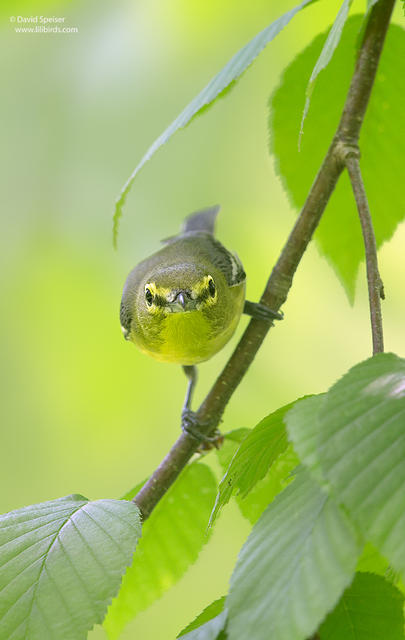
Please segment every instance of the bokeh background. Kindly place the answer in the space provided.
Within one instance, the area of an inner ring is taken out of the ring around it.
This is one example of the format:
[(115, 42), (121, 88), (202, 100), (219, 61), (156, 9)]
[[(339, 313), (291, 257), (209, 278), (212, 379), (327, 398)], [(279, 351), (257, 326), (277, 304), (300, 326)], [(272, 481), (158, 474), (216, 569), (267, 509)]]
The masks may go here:
[[(330, 24), (341, 2), (319, 2), (302, 12), (265, 51), (229, 96), (171, 140), (142, 171), (127, 202), (117, 252), (111, 246), (111, 214), (117, 192), (150, 143), (242, 45), (295, 2), (215, 0), (99, 0), (52, 2), (3, 0), (0, 16), (2, 98), (0, 102), (1, 154), (1, 185), (0, 320), (1, 375), (0, 512), (76, 492), (93, 499), (120, 496), (155, 469), (177, 435), (185, 382), (181, 369), (150, 360), (121, 338), (118, 311), (123, 281), (134, 264), (158, 248), (158, 240), (176, 232), (185, 214), (208, 204), (222, 203), (217, 236), (241, 256), (248, 274), (248, 297), (257, 299), (297, 214), (289, 205), (267, 151), (267, 102), (285, 66), (311, 38)], [(332, 269), (312, 245), (303, 259), (284, 310), (286, 318), (272, 332), (224, 415), (224, 429), (252, 426), (271, 410), (304, 394), (323, 391), (348, 368), (371, 353), (364, 265), (359, 272), (356, 301), (352, 308)], [(209, 545), (182, 581), (126, 628), (122, 638), (170, 639), (208, 603), (226, 592), (231, 569), (250, 528), (232, 505), (219, 520)], [(405, 228), (403, 224), (379, 253), (387, 295), (384, 308), (386, 349), (405, 355), (403, 282), (405, 278)], [(66, 25), (78, 27), (78, 34), (17, 34), (9, 18), (14, 15), (64, 16)], [(235, 345), (235, 340), (201, 369), (196, 401), (200, 400)], [(99, 626), (90, 635), (91, 640), (103, 640), (105, 633)], [(403, 15), (398, 5), (394, 20), (403, 24)], [(354, 10), (363, 10), (363, 1), (356, 0)]]

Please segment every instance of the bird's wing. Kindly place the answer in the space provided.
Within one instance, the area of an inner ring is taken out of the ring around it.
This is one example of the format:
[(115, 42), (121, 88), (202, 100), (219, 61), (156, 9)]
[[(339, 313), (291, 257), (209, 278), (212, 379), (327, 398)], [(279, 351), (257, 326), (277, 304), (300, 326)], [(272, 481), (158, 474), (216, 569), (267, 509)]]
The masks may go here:
[(224, 275), (227, 282), (230, 287), (238, 285), (246, 280), (246, 275), (242, 264), (237, 254), (229, 251), (217, 240), (214, 237), (209, 238), (210, 248), (209, 252), (210, 254), (210, 258), (214, 265), (221, 270)]
[(125, 339), (128, 340), (131, 329), (132, 317), (132, 312), (126, 300), (125, 301), (123, 297), (120, 308), (120, 317), (121, 329)]

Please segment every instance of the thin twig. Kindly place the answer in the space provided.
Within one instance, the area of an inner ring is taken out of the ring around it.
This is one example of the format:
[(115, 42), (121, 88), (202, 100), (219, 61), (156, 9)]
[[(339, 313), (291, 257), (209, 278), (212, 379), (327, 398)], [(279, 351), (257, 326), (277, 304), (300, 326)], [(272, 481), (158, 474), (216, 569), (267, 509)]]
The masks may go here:
[[(338, 179), (345, 165), (345, 147), (356, 145), (371, 92), (395, 0), (379, 0), (370, 11), (362, 43), (338, 128), (300, 214), (266, 285), (261, 301), (275, 311), (285, 302), (297, 267), (317, 226)], [(252, 362), (270, 327), (263, 321), (252, 319), (230, 359), (198, 410), (199, 430), (207, 435), (218, 425), (227, 404)], [(190, 436), (183, 433), (151, 477), (134, 498), (143, 516), (143, 520), (147, 518), (197, 449), (198, 443)]]
[(346, 158), (346, 165), (349, 175), (360, 219), (365, 247), (366, 265), (371, 323), (373, 351), (373, 355), (384, 351), (383, 332), (381, 306), (381, 298), (384, 298), (384, 290), (378, 267), (377, 250), (373, 225), (361, 172), (358, 154), (354, 153), (349, 153)]

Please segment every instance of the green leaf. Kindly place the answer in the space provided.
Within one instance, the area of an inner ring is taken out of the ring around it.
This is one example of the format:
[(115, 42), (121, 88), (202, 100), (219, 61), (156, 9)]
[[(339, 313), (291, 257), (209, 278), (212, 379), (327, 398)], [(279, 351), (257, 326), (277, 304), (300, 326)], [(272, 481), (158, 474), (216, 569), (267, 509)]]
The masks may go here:
[(320, 462), (317, 453), (317, 445), (319, 434), (319, 426), (318, 417), (325, 400), (325, 394), (305, 398), (295, 403), (285, 417), (288, 434), (293, 444), (295, 450), (298, 454), (301, 462), (307, 467), (319, 484), (323, 484), (324, 480), (320, 466)]
[(343, 28), (348, 16), (349, 10), (353, 0), (344, 0), (330, 31), (317, 61), (311, 75), (306, 91), (306, 97), (304, 109), (301, 122), (300, 135), (299, 140), (303, 134), (304, 122), (307, 115), (313, 90), (317, 76), (329, 63), (340, 40)]
[[(320, 428), (319, 413), (325, 402), (326, 394), (306, 398), (297, 402), (284, 418), (287, 425), (287, 430), (301, 461), (307, 468), (320, 485), (325, 485), (325, 479), (323, 475), (317, 448)], [(395, 581), (395, 576), (387, 561), (371, 543), (367, 542), (359, 559), (356, 569), (360, 571), (374, 572), (384, 576), (391, 581)]]
[[(299, 460), (291, 446), (288, 446), (285, 452), (280, 455), (267, 472), (265, 476), (252, 487), (247, 495), (236, 494), (235, 499), (242, 514), (252, 525), (256, 522), (270, 502), (289, 484), (292, 479), (291, 472), (299, 464)], [(216, 452), (223, 471), (226, 472), (231, 461), (237, 450), (240, 443), (252, 430), (250, 429), (238, 429), (225, 434), (225, 439), (223, 444)]]
[[(275, 157), (276, 169), (281, 178), (293, 206), (301, 209), (338, 125), (355, 62), (357, 36), (362, 24), (362, 16), (356, 16), (348, 19), (342, 33), (341, 41), (328, 66), (328, 72), (318, 76), (316, 90), (312, 95), (311, 107), (306, 120), (301, 152), (296, 148), (308, 70), (313, 67), (322, 49), (326, 34), (319, 35), (285, 70), (280, 86), (273, 95), (270, 105), (270, 148)], [(400, 26), (392, 24), (389, 28), (385, 45), (360, 137), (362, 172), (371, 210), (378, 248), (391, 237), (400, 221), (405, 218), (405, 201), (403, 195), (403, 158), (393, 150), (405, 148), (405, 128), (397, 124), (402, 122), (405, 108), (405, 33)], [(358, 216), (349, 181), (345, 172), (337, 184), (315, 236), (320, 251), (331, 263), (345, 288), (350, 300), (354, 299), (355, 283), (359, 265), (364, 259), (364, 248)]]
[(356, 570), (360, 572), (371, 572), (382, 576), (389, 582), (393, 584), (405, 592), (403, 588), (403, 584), (401, 583), (400, 574), (391, 567), (388, 561), (371, 542), (367, 542), (359, 559)]
[(237, 80), (255, 59), (268, 43), (272, 41), (279, 33), (299, 11), (317, 0), (303, 0), (299, 5), (284, 14), (255, 36), (252, 40), (233, 56), (225, 66), (194, 99), (190, 102), (180, 114), (154, 142), (135, 168), (122, 189), (115, 206), (113, 232), (114, 243), (116, 246), (119, 221), (122, 215), (122, 211), (126, 198), (139, 171), (161, 146), (166, 143), (177, 130), (186, 126), (192, 118), (224, 92), (229, 85)]
[(230, 431), (224, 434), (224, 440), (221, 447), (215, 450), (219, 462), (224, 472), (226, 472), (237, 450), (242, 442), (253, 429), (241, 428)]
[(352, 584), (344, 593), (336, 608), (328, 616), (319, 631), (320, 640), (381, 640), (404, 640), (403, 595), (391, 584), (379, 576), (368, 573), (357, 573)]
[(285, 425), (283, 421), (284, 416), (294, 403), (290, 403), (264, 418), (255, 428), (250, 431), (239, 447), (232, 459), (228, 469), (220, 483), (217, 496), (210, 520), (210, 526), (213, 524), (221, 508), (228, 502), (235, 491), (240, 492), (241, 497), (245, 497), (257, 483), (265, 476), (273, 462), (286, 450), (288, 445)]
[(387, 579), (392, 577), (391, 574), (388, 561), (380, 553), (375, 546), (368, 542), (366, 544), (360, 557), (356, 569), (360, 572), (372, 572), (386, 577)]
[(344, 504), (353, 519), (362, 529), (366, 538), (373, 542), (394, 567), (405, 577), (405, 538), (404, 534), (405, 508), (405, 360), (392, 354), (379, 354), (355, 366), (336, 384), (329, 391), (319, 415), (318, 455), (321, 461), (323, 474), (331, 486), (337, 499)]
[(0, 592), (0, 639), (19, 640), (44, 640), (48, 638), (62, 638), (66, 640), (79, 640), (87, 637), (87, 632), (96, 623), (101, 623), (111, 599), (118, 591), (122, 575), (132, 560), (132, 555), (141, 532), (139, 511), (135, 505), (129, 502), (113, 500), (99, 500), (91, 502), (78, 494), (16, 510), (0, 517), (0, 563), (2, 588)]
[(300, 469), (296, 478), (274, 501), (262, 515), (242, 549), (231, 580), (230, 592), (227, 600), (229, 637), (233, 640), (245, 640), (250, 637), (259, 640), (274, 638), (278, 640), (302, 640), (314, 632), (328, 611), (334, 606), (344, 589), (351, 581), (361, 548), (355, 530), (347, 517), (315, 482), (307, 471)]
[(227, 613), (225, 608), (224, 610), (225, 596), (212, 603), (202, 611), (203, 612), (185, 628), (181, 632), (177, 637), (181, 637), (185, 640), (226, 640), (226, 634), (224, 630), (226, 623)]
[(264, 478), (256, 483), (247, 496), (236, 495), (236, 501), (242, 514), (251, 524), (255, 524), (267, 507), (283, 489), (287, 487), (293, 479), (293, 470), (299, 465), (299, 459), (291, 446), (288, 446), (285, 452), (280, 455), (271, 466)]
[[(265, 476), (252, 487), (247, 495), (236, 494), (236, 501), (243, 516), (248, 519), (251, 524), (255, 523), (268, 505), (275, 497), (279, 493), (291, 482), (292, 478), (291, 472), (298, 466), (299, 460), (291, 446), (288, 446), (284, 453), (281, 453), (267, 472)], [(238, 429), (225, 434), (225, 439), (223, 444), (220, 449), (216, 450), (217, 456), (224, 472), (226, 472), (231, 461), (237, 450), (240, 443), (252, 430), (250, 429)]]
[(124, 626), (140, 612), (145, 609), (181, 578), (191, 564), (196, 560), (201, 549), (208, 539), (206, 529), (208, 520), (216, 495), (216, 480), (210, 469), (198, 461), (189, 465), (159, 503), (143, 526), (142, 536), (132, 565), (125, 575), (120, 593), (109, 609), (104, 623), (104, 627), (110, 639), (117, 639)]

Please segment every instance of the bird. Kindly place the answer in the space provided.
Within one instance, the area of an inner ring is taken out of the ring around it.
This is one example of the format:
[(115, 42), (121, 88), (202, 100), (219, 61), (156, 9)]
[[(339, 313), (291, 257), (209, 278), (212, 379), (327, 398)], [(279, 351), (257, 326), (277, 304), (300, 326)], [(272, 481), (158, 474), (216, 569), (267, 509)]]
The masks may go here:
[(181, 365), (188, 379), (188, 386), (181, 416), (182, 430), (201, 442), (211, 440), (199, 432), (195, 413), (191, 409), (192, 396), (197, 380), (197, 365), (211, 358), (227, 344), (238, 326), (242, 313), (270, 322), (283, 316), (261, 304), (245, 300), (246, 274), (238, 256), (224, 247), (214, 236), (215, 223), (220, 207), (216, 205), (195, 212), (186, 217), (179, 234), (163, 239), (164, 246), (135, 266), (129, 274), (124, 285), (120, 308), (121, 329), (125, 339), (134, 343), (141, 351), (158, 360)]

